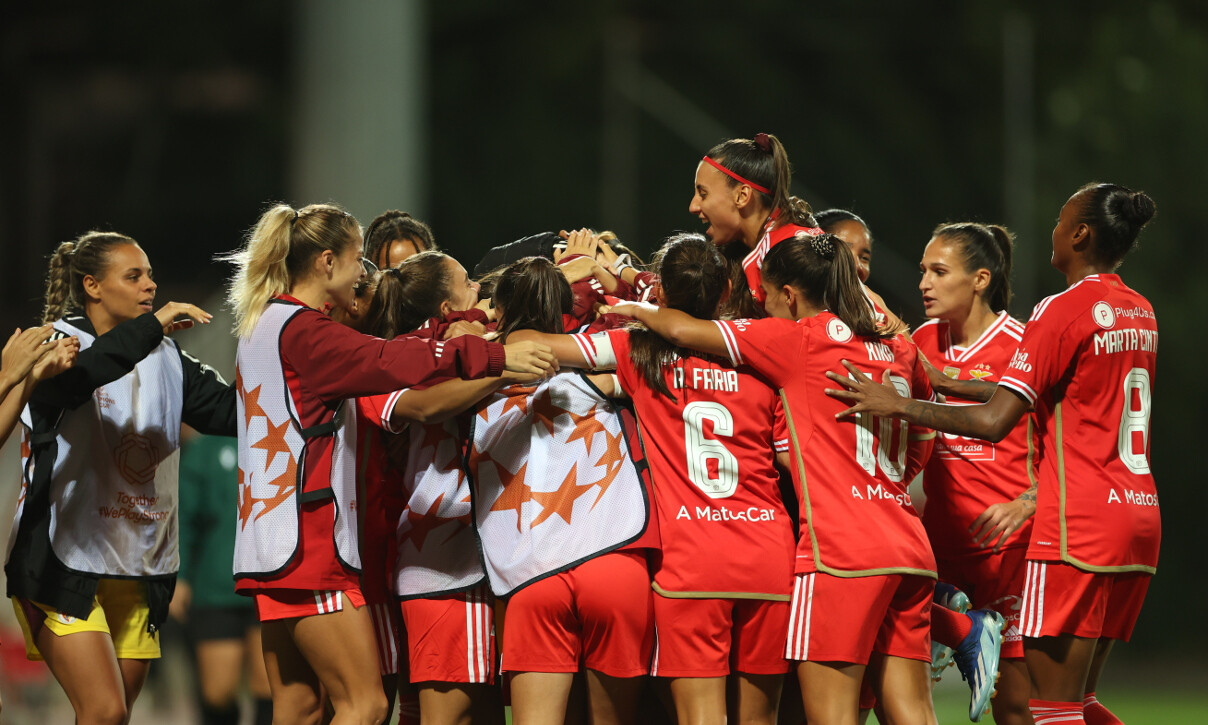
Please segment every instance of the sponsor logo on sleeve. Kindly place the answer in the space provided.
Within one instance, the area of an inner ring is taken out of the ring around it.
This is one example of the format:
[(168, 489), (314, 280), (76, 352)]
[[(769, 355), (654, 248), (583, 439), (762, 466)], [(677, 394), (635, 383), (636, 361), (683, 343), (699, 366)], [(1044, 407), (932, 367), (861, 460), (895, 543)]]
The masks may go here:
[(1016, 350), (1012, 357), (1009, 367), (1023, 372), (1032, 372), (1033, 366), (1028, 361), (1029, 353), (1022, 350)]

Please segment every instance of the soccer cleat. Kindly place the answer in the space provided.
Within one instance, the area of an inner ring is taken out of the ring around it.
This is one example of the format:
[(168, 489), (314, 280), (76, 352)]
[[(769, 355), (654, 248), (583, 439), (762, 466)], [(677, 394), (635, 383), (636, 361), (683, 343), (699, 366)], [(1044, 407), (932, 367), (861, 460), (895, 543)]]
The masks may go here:
[[(971, 603), (966, 594), (950, 584), (939, 582), (935, 585), (934, 603), (950, 610), (960, 613), (965, 613), (970, 609)], [(941, 678), (944, 669), (952, 665), (953, 661), (951, 648), (933, 639), (931, 645), (931, 679), (937, 683)]]
[(998, 670), (1005, 622), (1001, 614), (992, 610), (978, 609), (967, 613), (973, 623), (971, 631), (954, 651), (953, 658), (959, 671), (971, 690), (969, 718), (976, 723), (988, 709), (991, 701), (995, 694), (999, 674)]

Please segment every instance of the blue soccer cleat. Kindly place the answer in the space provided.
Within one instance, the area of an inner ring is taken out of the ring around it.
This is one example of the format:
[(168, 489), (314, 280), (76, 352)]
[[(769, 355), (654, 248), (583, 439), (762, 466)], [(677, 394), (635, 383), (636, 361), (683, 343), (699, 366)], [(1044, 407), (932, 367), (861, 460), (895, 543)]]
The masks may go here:
[[(966, 594), (950, 584), (939, 582), (935, 585), (934, 604), (959, 613), (965, 613), (970, 609), (971, 603)], [(953, 663), (953, 649), (947, 646), (932, 639), (931, 647), (932, 662), (931, 667), (931, 680), (938, 682), (942, 675), (943, 671)]]
[(971, 631), (954, 651), (953, 658), (959, 671), (971, 690), (969, 716), (971, 721), (978, 722), (983, 714), (988, 711), (991, 700), (995, 694), (1005, 621), (1001, 614), (992, 610), (980, 609), (967, 613), (973, 624)]

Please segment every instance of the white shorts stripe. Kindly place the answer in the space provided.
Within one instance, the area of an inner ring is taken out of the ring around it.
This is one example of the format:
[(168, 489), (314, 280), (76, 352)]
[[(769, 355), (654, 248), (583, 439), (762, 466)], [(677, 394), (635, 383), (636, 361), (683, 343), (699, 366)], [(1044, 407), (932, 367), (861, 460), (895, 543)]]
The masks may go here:
[(785, 659), (803, 661), (808, 658), (809, 640), (812, 618), (812, 600), (816, 573), (796, 576), (790, 609), (790, 616)]
[(493, 654), (491, 646), (491, 631), (493, 624), (492, 602), (484, 588), (478, 587), (466, 593), (467, 674), (469, 682), (484, 683), (490, 680), (493, 664)]
[(342, 611), (342, 601), (339, 591), (323, 591), (315, 590), (313, 593), (315, 598), (316, 606), (316, 612), (319, 614), (324, 614)]
[(388, 675), (397, 673), (399, 659), (398, 646), (398, 633), (395, 627), (395, 621), (391, 616), (388, 603), (377, 603), (369, 606), (379, 658), (379, 670), (382, 675)]
[(476, 608), (474, 604), (476, 591), (472, 590), (466, 595), (466, 610), (467, 664), (468, 678), (470, 682), (478, 682), (477, 675), (475, 651), (476, 645)]
[(1025, 583), (1025, 596), (1021, 615), (1023, 636), (1028, 637), (1038, 637), (1042, 636), (1044, 608), (1045, 582), (1047, 571), (1047, 564), (1043, 562), (1028, 561)]

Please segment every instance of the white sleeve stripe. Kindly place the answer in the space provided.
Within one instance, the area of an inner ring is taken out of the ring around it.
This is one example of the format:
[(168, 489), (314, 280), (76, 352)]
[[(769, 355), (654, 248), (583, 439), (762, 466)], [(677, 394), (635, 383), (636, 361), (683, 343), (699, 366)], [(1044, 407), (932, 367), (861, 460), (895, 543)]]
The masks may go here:
[(611, 370), (617, 367), (616, 354), (608, 332), (599, 332), (585, 337), (586, 343), (593, 348), (594, 358), (593, 369), (600, 370)]
[(576, 344), (582, 353), (589, 367), (595, 370), (596, 364), (595, 357), (591, 342), (585, 334), (575, 334), (570, 337)]
[(721, 331), (724, 340), (728, 351), (731, 363), (735, 365), (742, 365), (743, 363), (737, 341), (730, 326), (725, 321), (715, 320), (715, 323)]
[(1031, 387), (1019, 380), (1011, 377), (1005, 377), (999, 380), (999, 385), (1006, 387), (1024, 396), (1030, 403), (1034, 404), (1038, 396)]
[(408, 389), (403, 389), (391, 393), (387, 399), (386, 405), (382, 408), (381, 419), (382, 427), (390, 433), (400, 433), (406, 426), (395, 427), (391, 420), (393, 413), (393, 409), (402, 395)]

